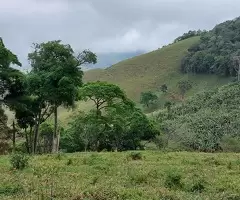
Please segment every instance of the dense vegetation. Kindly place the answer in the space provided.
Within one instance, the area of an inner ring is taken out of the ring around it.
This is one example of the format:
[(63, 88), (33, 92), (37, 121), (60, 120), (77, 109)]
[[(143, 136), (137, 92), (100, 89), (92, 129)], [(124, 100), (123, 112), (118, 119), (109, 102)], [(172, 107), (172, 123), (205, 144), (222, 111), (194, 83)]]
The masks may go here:
[(200, 41), (189, 48), (187, 56), (183, 59), (181, 68), (183, 72), (214, 74), (229, 76), (234, 76), (238, 73), (240, 64), (239, 59), (240, 53), (239, 48), (240, 50), (240, 18), (236, 18), (236, 19), (222, 23), (218, 25), (212, 30), (208, 32), (201, 34)]
[[(1, 72), (0, 76), (1, 85), (1, 119), (0, 123), (2, 127), (1, 132), (1, 154), (11, 150), (8, 146), (8, 139), (12, 137), (12, 148), (13, 152), (21, 150), (26, 153), (54, 153), (59, 151), (59, 146), (61, 143), (61, 148), (70, 152), (87, 150), (100, 151), (104, 149), (109, 151), (116, 150), (128, 150), (132, 149), (143, 148), (141, 144), (141, 140), (152, 140), (158, 132), (140, 109), (137, 109), (133, 103), (118, 86), (104, 82), (94, 82), (83, 85), (82, 80), (83, 73), (80, 66), (84, 64), (96, 63), (97, 59), (96, 55), (90, 51), (86, 50), (76, 56), (70, 45), (61, 44), (61, 41), (51, 41), (39, 44), (34, 44), (33, 52), (29, 53), (28, 57), (31, 65), (31, 70), (28, 74), (24, 74), (17, 70), (11, 67), (11, 63), (20, 65), (16, 56), (7, 49), (1, 42)], [(93, 106), (88, 113), (78, 113), (70, 122), (65, 131), (58, 121), (58, 110), (61, 105), (67, 108), (73, 108), (77, 100), (93, 101)], [(7, 118), (2, 107), (3, 106), (7, 107), (14, 112), (15, 118), (11, 128), (7, 123)], [(16, 147), (16, 139), (23, 141), (21, 147)], [(48, 120), (53, 116), (53, 124)]]
[(207, 32), (205, 31), (200, 31), (202, 30), (194, 31), (191, 30), (189, 31), (186, 33), (185, 33), (181, 36), (177, 37), (174, 41), (174, 43), (187, 39), (195, 36), (200, 36), (205, 33)]
[(171, 148), (172, 147), (179, 149), (204, 151), (208, 152), (221, 151), (231, 151), (240, 152), (240, 137), (239, 133), (240, 123), (239, 119), (240, 111), (239, 113), (240, 95), (240, 87), (239, 83), (234, 83), (212, 90), (201, 92), (195, 95), (184, 102), (168, 108), (159, 112), (157, 118), (164, 135), (162, 139), (165, 141), (165, 145)]

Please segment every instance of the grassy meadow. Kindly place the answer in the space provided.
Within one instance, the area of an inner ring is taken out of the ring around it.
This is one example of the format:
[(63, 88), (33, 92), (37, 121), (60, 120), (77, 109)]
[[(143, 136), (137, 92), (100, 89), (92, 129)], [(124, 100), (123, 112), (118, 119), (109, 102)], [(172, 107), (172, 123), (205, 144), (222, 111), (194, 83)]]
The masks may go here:
[(111, 200), (115, 199), (124, 200), (219, 200), (236, 200), (240, 199), (240, 154), (228, 153), (209, 154), (205, 153), (176, 152), (171, 153), (156, 151), (142, 151), (138, 152), (86, 153), (63, 154), (35, 156), (30, 159), (29, 167), (21, 171), (11, 169), (8, 156), (0, 156), (0, 200), (27, 199), (45, 199), (100, 200)]

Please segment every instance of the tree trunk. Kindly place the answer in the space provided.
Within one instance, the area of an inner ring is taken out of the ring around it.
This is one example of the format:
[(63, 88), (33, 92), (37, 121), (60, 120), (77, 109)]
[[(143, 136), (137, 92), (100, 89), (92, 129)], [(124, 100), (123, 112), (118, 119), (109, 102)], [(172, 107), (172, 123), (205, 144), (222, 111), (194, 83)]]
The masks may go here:
[(30, 146), (29, 143), (30, 145), (29, 138), (27, 132), (27, 131), (26, 127), (24, 131), (25, 133), (26, 145), (27, 153), (30, 154)]
[(238, 83), (240, 80), (240, 62), (239, 60), (238, 67)]
[(57, 133), (57, 141), (56, 152), (60, 151), (59, 150), (60, 140), (60, 130), (58, 130)]
[(13, 128), (12, 143), (13, 141), (13, 152), (15, 152), (16, 148), (16, 132), (15, 123), (14, 120), (12, 125), (13, 127)]
[(39, 128), (39, 124), (38, 120), (35, 124), (34, 131), (34, 138), (33, 145), (33, 149), (32, 153), (34, 154), (37, 152), (38, 140)]
[(57, 131), (58, 127), (57, 121), (58, 123), (57, 117), (58, 113), (57, 111), (57, 107), (55, 104), (54, 111), (54, 128), (52, 145), (52, 153), (56, 153), (57, 152), (57, 148), (58, 144), (56, 143), (58, 143), (57, 138), (58, 140), (58, 135)]
[(29, 153), (32, 153), (33, 151), (32, 147), (33, 141), (33, 131), (32, 133), (33, 128), (34, 127), (30, 126), (29, 139), (28, 145), (29, 149)]

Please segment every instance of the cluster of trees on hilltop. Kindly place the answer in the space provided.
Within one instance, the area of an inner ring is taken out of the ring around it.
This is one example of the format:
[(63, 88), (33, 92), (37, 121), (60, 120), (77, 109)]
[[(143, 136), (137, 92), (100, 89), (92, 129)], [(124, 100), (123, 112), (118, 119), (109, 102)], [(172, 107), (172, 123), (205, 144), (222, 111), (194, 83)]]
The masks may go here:
[(239, 63), (238, 59), (240, 55), (240, 18), (235, 18), (237, 19), (222, 23), (218, 25), (212, 30), (201, 35), (200, 41), (196, 44), (189, 48), (188, 53), (182, 61), (181, 68), (182, 72), (203, 73), (209, 73), (222, 75), (227, 76), (234, 76), (238, 73), (239, 67)]
[(167, 147), (171, 147), (174, 143), (174, 148), (180, 150), (193, 150), (209, 152), (220, 151), (231, 151), (240, 152), (240, 136), (239, 132), (240, 126), (240, 114), (239, 110), (240, 98), (240, 87), (239, 83), (233, 83), (220, 87), (221, 88), (202, 92), (195, 95), (184, 102), (173, 106), (170, 104), (168, 108), (159, 112), (157, 119), (160, 128), (164, 134), (162, 139)]
[[(114, 85), (100, 82), (90, 83), (83, 85), (82, 80), (83, 73), (80, 66), (84, 64), (93, 64), (97, 62), (97, 56), (89, 50), (85, 50), (77, 55), (69, 45), (62, 44), (61, 41), (51, 41), (39, 44), (34, 44), (33, 51), (28, 54), (28, 59), (31, 66), (31, 70), (27, 75), (12, 67), (13, 64), (21, 66), (16, 55), (5, 47), (2, 40), (0, 40), (0, 143), (0, 149), (2, 153), (8, 149), (9, 138), (13, 140), (12, 147), (14, 152), (16, 149), (16, 137), (25, 138), (24, 147), (20, 149), (30, 153), (41, 153), (58, 152), (60, 143), (67, 151), (112, 149), (123, 150), (141, 148), (140, 141), (152, 139), (157, 133), (153, 125), (140, 110), (136, 108), (133, 102), (128, 99), (123, 91), (118, 87)], [(58, 122), (58, 108), (61, 106), (72, 108), (77, 100), (90, 100), (94, 102), (94, 106), (90, 112), (77, 115), (69, 125), (66, 131), (62, 129)], [(7, 117), (4, 112), (3, 105), (14, 112), (15, 116), (12, 126), (7, 125)], [(54, 119), (53, 124), (48, 123), (51, 115)], [(61, 140), (60, 133), (64, 134)]]
[(193, 30), (189, 30), (186, 34), (185, 32), (182, 36), (177, 37), (174, 41), (174, 43), (187, 39), (195, 36), (200, 36), (205, 33), (206, 33), (205, 29), (204, 31), (199, 30), (197, 31)]

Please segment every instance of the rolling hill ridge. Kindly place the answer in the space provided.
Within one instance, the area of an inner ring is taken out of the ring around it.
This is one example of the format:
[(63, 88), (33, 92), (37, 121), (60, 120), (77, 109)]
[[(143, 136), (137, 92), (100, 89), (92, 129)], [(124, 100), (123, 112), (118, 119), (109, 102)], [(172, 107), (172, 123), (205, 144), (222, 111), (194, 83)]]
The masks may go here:
[(204, 75), (182, 74), (180, 71), (180, 67), (182, 58), (186, 55), (188, 48), (195, 44), (199, 41), (200, 37), (196, 36), (167, 46), (149, 53), (134, 57), (130, 59), (125, 60), (105, 69), (97, 69), (86, 71), (84, 75), (84, 82), (95, 81), (105, 81), (119, 85), (127, 94), (130, 98), (136, 102), (138, 102), (140, 97), (141, 92), (150, 90), (158, 93), (162, 84), (167, 84), (169, 91), (176, 92), (176, 88), (177, 82), (183, 79), (189, 79), (193, 84), (193, 89), (189, 92), (189, 96), (191, 94), (196, 90), (200, 90), (217, 86), (227, 83), (229, 79), (220, 77), (213, 75)]

